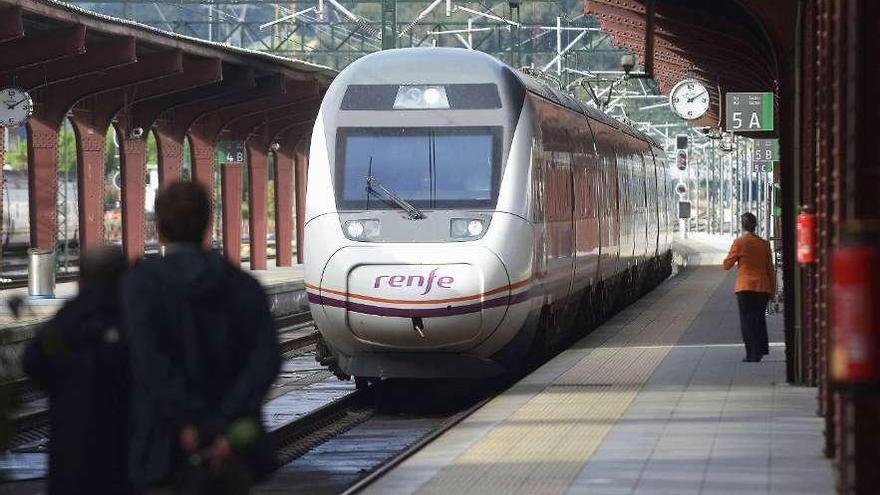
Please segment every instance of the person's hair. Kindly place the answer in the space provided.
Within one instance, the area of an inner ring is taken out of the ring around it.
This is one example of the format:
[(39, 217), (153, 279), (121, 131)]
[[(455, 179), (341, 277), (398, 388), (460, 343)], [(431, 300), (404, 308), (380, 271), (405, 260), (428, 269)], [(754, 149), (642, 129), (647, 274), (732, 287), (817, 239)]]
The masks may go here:
[(751, 233), (754, 233), (757, 226), (757, 220), (755, 215), (749, 212), (747, 212), (741, 215), (741, 225), (744, 230)]
[(120, 248), (111, 246), (96, 246), (88, 249), (80, 259), (80, 283), (84, 286), (99, 286), (110, 287), (118, 285), (128, 266), (127, 260)]
[(200, 243), (209, 224), (211, 212), (211, 206), (208, 194), (204, 187), (197, 183), (186, 181), (179, 181), (171, 184), (161, 190), (155, 201), (155, 212), (157, 229), (164, 242), (179, 243)]

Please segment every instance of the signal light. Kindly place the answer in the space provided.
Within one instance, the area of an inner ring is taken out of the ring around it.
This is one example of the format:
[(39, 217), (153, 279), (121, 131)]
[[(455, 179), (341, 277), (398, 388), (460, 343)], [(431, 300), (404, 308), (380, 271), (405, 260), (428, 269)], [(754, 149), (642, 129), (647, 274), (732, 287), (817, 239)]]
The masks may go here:
[(688, 136), (685, 134), (681, 134), (676, 136), (676, 150), (688, 150)]
[(691, 201), (679, 201), (678, 206), (678, 219), (687, 219), (691, 217)]
[(688, 160), (687, 151), (683, 150), (678, 150), (676, 160), (676, 165), (678, 170), (682, 171), (686, 170)]
[(685, 183), (681, 182), (678, 182), (675, 187), (675, 191), (680, 195), (678, 196), (682, 196), (682, 200), (687, 195), (688, 189)]

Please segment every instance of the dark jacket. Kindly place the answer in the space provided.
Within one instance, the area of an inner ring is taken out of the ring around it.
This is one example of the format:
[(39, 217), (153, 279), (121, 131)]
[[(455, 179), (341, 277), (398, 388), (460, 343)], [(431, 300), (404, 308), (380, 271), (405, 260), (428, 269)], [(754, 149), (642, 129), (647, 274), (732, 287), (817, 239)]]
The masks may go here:
[(66, 304), (26, 348), (23, 360), (24, 369), (37, 385), (47, 390), (49, 395), (51, 439), (50, 444), (49, 494), (130, 493), (126, 462), (130, 388), (128, 352), (120, 319), (118, 287), (84, 287), (78, 296)]
[(196, 426), (203, 445), (209, 445), (216, 435), (224, 433), (239, 420), (249, 418), (261, 424), (262, 401), (280, 369), (280, 355), (266, 294), (257, 281), (216, 254), (203, 252), (195, 245), (178, 246), (163, 258), (142, 261), (130, 271), (124, 283), (123, 297), (126, 322), (129, 328), (133, 370), (132, 437), (129, 463), (133, 480), (140, 486), (164, 484), (181, 468), (183, 461), (178, 442), (179, 430), (188, 424)]

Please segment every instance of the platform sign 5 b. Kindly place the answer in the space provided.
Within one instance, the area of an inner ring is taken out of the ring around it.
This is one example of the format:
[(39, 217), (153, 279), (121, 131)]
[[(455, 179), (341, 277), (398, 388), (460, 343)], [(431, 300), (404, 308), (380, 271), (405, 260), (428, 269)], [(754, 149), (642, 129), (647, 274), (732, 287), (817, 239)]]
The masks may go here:
[(771, 139), (753, 139), (753, 160), (756, 162), (771, 162), (779, 160), (779, 148), (778, 139), (775, 138)]
[(728, 92), (725, 96), (725, 130), (737, 132), (749, 132), (774, 131), (774, 96), (772, 92), (752, 92), (734, 93)]

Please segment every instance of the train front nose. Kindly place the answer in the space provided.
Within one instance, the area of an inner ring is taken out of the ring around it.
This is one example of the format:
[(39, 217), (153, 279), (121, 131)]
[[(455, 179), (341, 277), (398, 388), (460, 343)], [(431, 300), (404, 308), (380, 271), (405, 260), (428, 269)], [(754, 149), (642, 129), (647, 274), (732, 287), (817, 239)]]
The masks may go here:
[[(402, 248), (393, 250), (365, 247), (349, 247), (339, 251), (329, 260), (317, 290), (317, 300), (328, 319), (337, 327), (344, 327), (363, 350), (389, 348), (400, 350), (466, 350), (490, 335), (499, 325), (507, 309), (510, 295), (510, 281), (502, 263), (494, 253), (484, 248)], [(403, 263), (398, 260), (419, 260)]]

